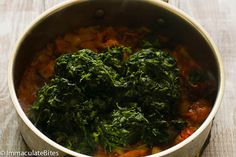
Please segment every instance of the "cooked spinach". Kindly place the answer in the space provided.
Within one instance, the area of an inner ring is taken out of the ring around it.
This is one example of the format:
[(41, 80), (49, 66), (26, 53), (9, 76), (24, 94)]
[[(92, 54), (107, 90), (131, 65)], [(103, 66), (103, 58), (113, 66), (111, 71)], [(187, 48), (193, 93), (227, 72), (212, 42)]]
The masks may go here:
[(163, 45), (161, 43), (159, 39), (159, 38), (156, 37), (156, 34), (155, 36), (153, 32), (151, 33), (146, 35), (143, 40), (140, 41), (140, 44), (141, 48), (145, 48), (143, 49), (150, 48), (154, 48), (158, 49), (162, 48)]
[(188, 83), (192, 86), (194, 86), (199, 83), (207, 81), (207, 79), (208, 79), (206, 74), (208, 74), (202, 70), (198, 69), (193, 69), (191, 70), (190, 70), (187, 77)]
[[(146, 119), (141, 111), (141, 109), (135, 106), (133, 107), (125, 107), (123, 108), (118, 106), (110, 115), (111, 119), (104, 119), (98, 127), (98, 132), (100, 136), (100, 139), (102, 144), (107, 150), (112, 151), (113, 148), (119, 147), (128, 149), (130, 148), (132, 144), (137, 144), (135, 143), (140, 142), (140, 136), (143, 136), (145, 133), (145, 126), (149, 126), (149, 121)], [(136, 130), (139, 129), (139, 131)]]
[(192, 68), (187, 74), (187, 75), (184, 82), (185, 82), (185, 89), (187, 89), (186, 91), (190, 100), (193, 101), (200, 100), (198, 99), (204, 98), (208, 100), (214, 100), (215, 95), (216, 91), (215, 83), (216, 84), (214, 77), (208, 72), (202, 69), (198, 68)]
[[(174, 58), (167, 52), (151, 48), (142, 49), (135, 53), (129, 48), (125, 47), (112, 47), (101, 51), (97, 54), (87, 49), (80, 50), (76, 52), (60, 56), (56, 61), (54, 69), (54, 74), (51, 80), (47, 83), (38, 91), (36, 100), (31, 108), (30, 115), (32, 122), (44, 133), (49, 137), (59, 143), (68, 148), (84, 154), (92, 155), (99, 145), (103, 147), (109, 152), (118, 147), (124, 149), (128, 149), (134, 146), (145, 144), (149, 146), (169, 143), (185, 125), (185, 121), (178, 117), (177, 106), (180, 98), (181, 90), (181, 86), (178, 69)], [(128, 59), (126, 55), (130, 55)]]

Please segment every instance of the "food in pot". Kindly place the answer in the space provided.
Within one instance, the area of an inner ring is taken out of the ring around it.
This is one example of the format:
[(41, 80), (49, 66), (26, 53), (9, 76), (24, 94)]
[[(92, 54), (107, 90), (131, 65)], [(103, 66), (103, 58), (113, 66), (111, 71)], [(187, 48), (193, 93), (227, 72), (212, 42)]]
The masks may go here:
[(82, 28), (58, 37), (44, 49), (38, 53), (26, 71), (21, 81), (18, 91), (19, 100), (35, 126), (51, 139), (64, 146), (77, 152), (93, 156), (128, 157), (138, 157), (157, 153), (182, 141), (188, 137), (199, 127), (209, 114), (213, 103), (215, 91), (215, 82), (210, 73), (201, 68), (188, 54), (185, 47), (173, 43), (166, 37), (146, 28), (110, 27), (96, 27)]

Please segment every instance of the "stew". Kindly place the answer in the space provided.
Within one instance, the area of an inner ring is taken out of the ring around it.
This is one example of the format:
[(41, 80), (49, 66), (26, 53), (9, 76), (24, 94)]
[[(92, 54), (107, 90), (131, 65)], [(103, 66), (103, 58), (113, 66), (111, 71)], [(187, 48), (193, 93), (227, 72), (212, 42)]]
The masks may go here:
[(211, 74), (200, 66), (189, 54), (186, 47), (174, 43), (167, 37), (145, 27), (138, 28), (98, 26), (80, 28), (57, 38), (40, 51), (26, 69), (17, 92), (20, 103), (34, 125), (47, 136), (58, 143), (70, 149), (81, 153), (98, 157), (139, 157), (157, 153), (183, 141), (194, 133), (207, 117), (211, 110), (216, 90), (216, 83)]

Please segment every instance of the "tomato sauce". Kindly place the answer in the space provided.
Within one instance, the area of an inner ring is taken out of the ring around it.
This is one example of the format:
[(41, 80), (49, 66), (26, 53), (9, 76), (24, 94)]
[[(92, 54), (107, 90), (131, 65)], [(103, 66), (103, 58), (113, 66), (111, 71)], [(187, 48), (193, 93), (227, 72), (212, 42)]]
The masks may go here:
[[(17, 91), (18, 98), (24, 111), (27, 112), (30, 107), (35, 100), (37, 91), (44, 83), (48, 81), (53, 74), (55, 61), (57, 57), (65, 53), (70, 53), (76, 50), (87, 48), (97, 52), (102, 49), (105, 48), (118, 45), (122, 45), (130, 47), (133, 49), (137, 49), (139, 42), (146, 34), (152, 31), (144, 27), (143, 28), (131, 29), (127, 27), (102, 27), (96, 26), (94, 27), (79, 28), (62, 36), (58, 36), (55, 40), (47, 44), (44, 49), (36, 53), (35, 57), (25, 71), (19, 87)], [(189, 74), (193, 71), (198, 71), (204, 75), (207, 75), (200, 65), (192, 59), (185, 47), (177, 43), (176, 46), (168, 50), (175, 58), (179, 67), (182, 80), (182, 87), (183, 85), (181, 100), (179, 104), (179, 110), (180, 114), (187, 122), (187, 127), (182, 130), (176, 137), (174, 141), (167, 146), (155, 146), (151, 148), (145, 146), (131, 150), (125, 150), (115, 149), (112, 153), (108, 154), (101, 148), (98, 149), (94, 156), (99, 157), (109, 156), (110, 157), (138, 157), (156, 153), (181, 142), (193, 134), (204, 121), (210, 112), (213, 104), (214, 103), (211, 97), (215, 90), (215, 81), (208, 79), (203, 80), (201, 79), (190, 82)], [(157, 33), (154, 35), (159, 38), (160, 42), (165, 44), (171, 41), (169, 38)]]

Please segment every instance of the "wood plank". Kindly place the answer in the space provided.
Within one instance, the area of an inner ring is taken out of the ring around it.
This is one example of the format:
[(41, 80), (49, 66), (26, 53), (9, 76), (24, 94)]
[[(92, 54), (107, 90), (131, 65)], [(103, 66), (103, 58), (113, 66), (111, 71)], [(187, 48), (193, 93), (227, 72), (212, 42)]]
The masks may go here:
[(169, 0), (169, 2), (168, 3), (178, 8), (179, 8), (179, 7), (180, 3), (179, 5), (180, 1), (178, 0)]
[(38, 15), (42, 12), (44, 4), (42, 0), (22, 0), (24, 1), (14, 0), (9, 1), (7, 0), (0, 0), (0, 60), (0, 150), (23, 150), (26, 148), (23, 141), (18, 128), (18, 122), (17, 115), (11, 102), (8, 90), (7, 81), (7, 72), (8, 58), (14, 46), (16, 41), (19, 36), (23, 31), (28, 24)]
[(211, 156), (214, 157), (220, 157), (224, 156), (231, 157), (235, 156), (236, 152), (235, 148), (236, 146), (236, 140), (235, 136), (236, 132), (236, 108), (235, 104), (236, 100), (236, 91), (235, 76), (236, 78), (234, 67), (236, 67), (236, 54), (234, 51), (235, 47), (236, 33), (236, 9), (236, 2), (233, 0), (224, 1), (226, 0), (207, 0), (209, 1), (201, 0), (190, 0), (186, 1), (184, 0), (180, 0), (180, 8), (193, 17), (204, 27), (211, 36), (215, 42), (219, 49), (225, 66), (226, 81), (225, 88), (225, 94), (222, 105), (215, 119), (214, 124), (212, 130), (210, 143), (204, 152), (202, 156), (207, 157)]
[(45, 9), (48, 9), (62, 2), (65, 2), (65, 0), (45, 0)]

